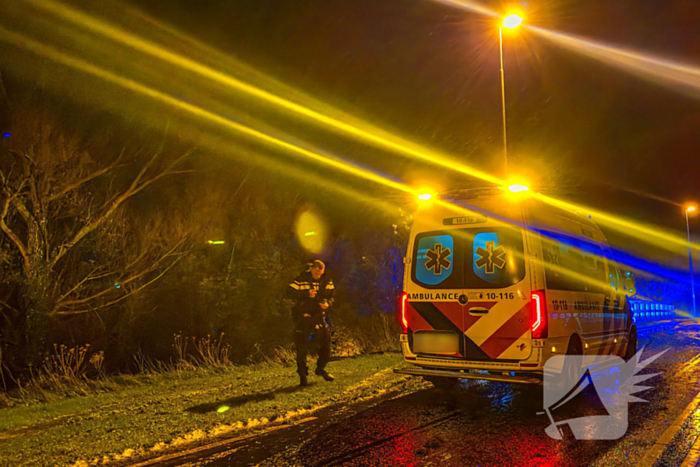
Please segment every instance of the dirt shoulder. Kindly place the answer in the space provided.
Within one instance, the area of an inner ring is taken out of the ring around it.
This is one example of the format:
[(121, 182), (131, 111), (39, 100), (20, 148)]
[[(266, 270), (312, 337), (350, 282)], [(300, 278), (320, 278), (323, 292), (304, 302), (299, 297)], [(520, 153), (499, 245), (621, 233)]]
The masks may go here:
[(298, 378), (293, 368), (279, 365), (260, 365), (228, 368), (223, 370), (197, 370), (151, 376), (138, 385), (113, 392), (70, 398), (48, 403), (0, 409), (0, 465), (37, 466), (106, 464), (155, 455), (227, 436), (233, 436), (280, 422), (306, 416), (311, 412), (330, 405), (347, 403), (365, 397), (382, 393), (405, 378), (391, 371), (403, 364), (402, 356), (396, 352), (341, 360), (330, 364), (328, 369), (337, 377), (336, 381), (329, 383), (318, 377), (311, 377), (307, 388), (298, 388)]

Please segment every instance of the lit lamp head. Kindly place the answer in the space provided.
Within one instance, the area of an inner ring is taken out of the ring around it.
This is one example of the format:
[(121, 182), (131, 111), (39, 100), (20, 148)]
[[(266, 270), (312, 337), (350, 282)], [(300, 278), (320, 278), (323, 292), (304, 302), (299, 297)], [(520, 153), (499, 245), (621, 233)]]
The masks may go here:
[(694, 206), (688, 206), (686, 209), (687, 212), (690, 213), (696, 211), (696, 207)]
[(527, 186), (520, 184), (513, 184), (509, 186), (508, 185), (508, 190), (512, 193), (521, 193), (529, 191), (529, 189)]
[(432, 198), (432, 194), (430, 193), (425, 193), (418, 195), (418, 199), (422, 201), (428, 201)]
[(502, 26), (509, 29), (514, 29), (518, 27), (523, 21), (522, 17), (516, 14), (512, 14), (505, 17)]

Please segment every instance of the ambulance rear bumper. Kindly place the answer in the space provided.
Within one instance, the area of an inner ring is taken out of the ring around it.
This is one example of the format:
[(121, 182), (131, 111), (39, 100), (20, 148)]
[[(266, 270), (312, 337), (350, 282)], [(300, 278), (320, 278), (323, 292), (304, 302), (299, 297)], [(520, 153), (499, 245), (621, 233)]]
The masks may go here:
[(463, 379), (469, 379), (495, 381), (502, 382), (525, 384), (542, 384), (542, 377), (535, 374), (531, 375), (514, 375), (497, 373), (481, 372), (466, 371), (443, 369), (411, 368), (403, 368), (401, 369), (394, 369), (394, 373), (416, 376), (431, 377), (443, 377)]

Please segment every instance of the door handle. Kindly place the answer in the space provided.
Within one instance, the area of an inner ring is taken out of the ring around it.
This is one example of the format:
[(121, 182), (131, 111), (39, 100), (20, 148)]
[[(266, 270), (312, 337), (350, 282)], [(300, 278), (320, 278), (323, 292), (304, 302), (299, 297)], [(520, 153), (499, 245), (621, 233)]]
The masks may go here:
[(469, 307), (469, 312), (475, 314), (484, 314), (488, 313), (489, 310), (487, 308), (479, 307), (471, 307), (470, 309)]

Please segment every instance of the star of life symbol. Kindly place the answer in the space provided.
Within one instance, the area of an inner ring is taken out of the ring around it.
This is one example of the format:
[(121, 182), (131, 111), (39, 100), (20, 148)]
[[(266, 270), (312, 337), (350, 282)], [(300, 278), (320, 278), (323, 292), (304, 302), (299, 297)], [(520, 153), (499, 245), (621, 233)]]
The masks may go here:
[(574, 438), (580, 440), (612, 440), (621, 438), (626, 432), (628, 427), (628, 402), (648, 402), (631, 394), (650, 389), (650, 386), (635, 386), (659, 373), (638, 375), (638, 373), (670, 349), (667, 349), (641, 362), (639, 360), (644, 348), (642, 348), (627, 363), (620, 357), (608, 355), (558, 355), (548, 359), (544, 368), (544, 392), (543, 403), (545, 411), (551, 423), (544, 431), (553, 439), (561, 439), (570, 431)]
[(486, 241), (486, 250), (480, 246), (477, 248), (476, 253), (481, 257), (476, 262), (477, 270), (485, 266), (486, 266), (485, 271), (488, 274), (493, 274), (495, 271), (495, 267), (502, 269), (505, 265), (506, 262), (504, 258), (506, 251), (501, 244), (496, 249), (494, 241)]
[(428, 249), (426, 256), (430, 259), (425, 264), (425, 266), (428, 270), (433, 269), (434, 274), (438, 275), (442, 273), (442, 268), (448, 269), (452, 263), (447, 259), (451, 254), (450, 248), (443, 249), (441, 244), (435, 244), (434, 249)]

